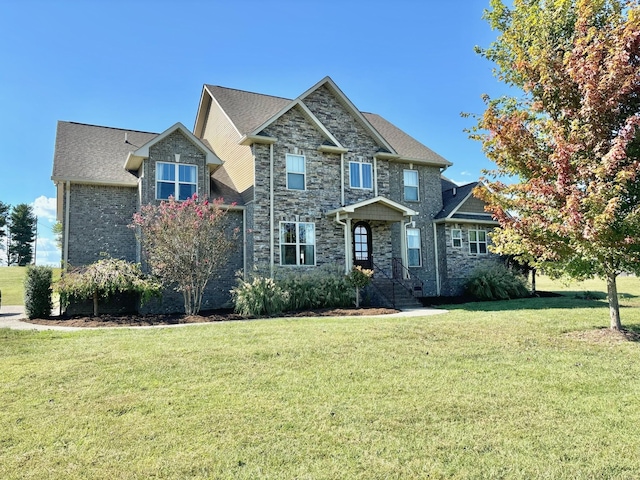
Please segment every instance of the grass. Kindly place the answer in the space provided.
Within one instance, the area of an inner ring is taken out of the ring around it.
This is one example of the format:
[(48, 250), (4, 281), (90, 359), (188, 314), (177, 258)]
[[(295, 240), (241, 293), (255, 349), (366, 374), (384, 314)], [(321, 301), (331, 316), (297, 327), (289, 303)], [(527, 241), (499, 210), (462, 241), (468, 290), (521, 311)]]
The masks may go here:
[[(455, 305), (448, 314), (428, 317), (258, 320), (162, 329), (113, 329), (69, 332), (0, 331), (0, 478), (118, 478), (122, 479), (163, 478), (314, 478), (476, 478), (631, 479), (640, 476), (640, 411), (637, 400), (640, 396), (640, 343), (625, 341), (590, 342), (573, 335), (577, 332), (594, 332), (609, 324), (606, 302), (568, 297)], [(639, 280), (621, 279), (623, 324), (640, 332)], [(544, 290), (581, 291), (582, 287), (545, 284)]]
[[(26, 269), (26, 267), (21, 267), (14, 266), (10, 267), (0, 267), (0, 292), (2, 292), (2, 305), (24, 305), (24, 294), (23, 285)], [(59, 268), (53, 268), (53, 277), (54, 283), (59, 278), (61, 269)]]

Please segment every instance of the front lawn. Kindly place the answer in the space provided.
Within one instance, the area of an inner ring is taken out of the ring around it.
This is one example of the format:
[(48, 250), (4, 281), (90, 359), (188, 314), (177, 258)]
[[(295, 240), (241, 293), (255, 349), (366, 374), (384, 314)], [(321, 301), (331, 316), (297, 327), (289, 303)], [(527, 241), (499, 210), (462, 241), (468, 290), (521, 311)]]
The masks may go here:
[[(609, 325), (606, 302), (569, 297), (455, 305), (447, 315), (407, 318), (330, 318), (239, 321), (176, 328), (91, 330), (75, 332), (0, 331), (0, 478), (122, 478), (244, 478), (381, 478), (604, 478), (635, 479), (640, 475), (640, 361), (640, 343), (616, 336), (592, 334)], [(621, 282), (623, 325), (640, 333), (639, 281), (635, 278)]]

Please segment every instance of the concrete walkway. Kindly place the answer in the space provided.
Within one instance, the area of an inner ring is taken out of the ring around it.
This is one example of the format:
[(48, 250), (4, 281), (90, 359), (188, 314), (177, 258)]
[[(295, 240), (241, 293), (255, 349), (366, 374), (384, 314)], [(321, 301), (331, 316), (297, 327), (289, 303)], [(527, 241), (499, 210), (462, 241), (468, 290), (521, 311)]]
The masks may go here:
[[(19, 330), (49, 330), (72, 331), (105, 328), (164, 328), (181, 327), (193, 325), (204, 325), (201, 323), (196, 323), (169, 325), (130, 327), (76, 327), (52, 325), (46, 325), (34, 324), (23, 321), (27, 318), (23, 306), (2, 306), (0, 309), (0, 328), (7, 328)], [(441, 314), (449, 312), (445, 310), (431, 308), (420, 308), (406, 310), (393, 314), (377, 315), (392, 318), (426, 316)]]

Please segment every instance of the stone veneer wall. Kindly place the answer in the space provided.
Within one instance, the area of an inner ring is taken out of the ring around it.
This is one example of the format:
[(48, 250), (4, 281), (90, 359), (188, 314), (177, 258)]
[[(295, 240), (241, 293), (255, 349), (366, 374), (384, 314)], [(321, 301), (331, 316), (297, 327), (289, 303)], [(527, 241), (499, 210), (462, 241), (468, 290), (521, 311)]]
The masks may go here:
[(70, 196), (68, 260), (70, 266), (80, 266), (92, 263), (103, 258), (102, 252), (113, 257), (136, 262), (136, 242), (134, 230), (128, 228), (137, 209), (137, 202), (138, 192), (137, 188), (92, 185), (72, 184), (70, 190)]
[[(465, 224), (458, 225), (462, 232), (462, 247), (456, 248), (452, 247), (451, 234), (451, 230), (456, 226), (452, 224), (446, 224), (444, 230), (445, 250), (441, 251), (446, 259), (446, 266), (444, 271), (447, 276), (443, 279), (441, 295), (446, 296), (453, 296), (462, 294), (464, 291), (464, 284), (470, 273), (475, 269), (479, 267), (489, 266), (503, 262), (500, 256), (489, 252), (486, 254), (471, 254), (469, 251), (469, 228), (475, 228), (475, 225)], [(489, 234), (492, 228), (480, 225), (478, 229), (485, 229)], [(491, 244), (490, 238), (488, 238), (488, 245)]]
[[(390, 175), (390, 198), (416, 211), (420, 214), (412, 219), (416, 222), (416, 228), (420, 229), (421, 239), (422, 267), (412, 267), (408, 270), (424, 282), (423, 292), (424, 296), (435, 296), (437, 291), (433, 223), (433, 217), (442, 210), (442, 199), (440, 173), (440, 168), (422, 165), (391, 162), (389, 167)], [(419, 202), (404, 201), (404, 169), (418, 171), (419, 183)], [(401, 259), (401, 245), (399, 241), (402, 230), (400, 224), (393, 224), (393, 257)]]

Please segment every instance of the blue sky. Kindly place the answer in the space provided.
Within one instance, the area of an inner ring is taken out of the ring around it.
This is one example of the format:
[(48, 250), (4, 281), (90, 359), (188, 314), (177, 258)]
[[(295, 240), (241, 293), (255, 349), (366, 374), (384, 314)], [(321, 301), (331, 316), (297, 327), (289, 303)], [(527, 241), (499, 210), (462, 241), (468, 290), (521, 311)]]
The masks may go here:
[(469, 140), (463, 130), (472, 125), (472, 120), (459, 117), (461, 112), (482, 113), (481, 94), (499, 95), (505, 90), (492, 75), (492, 64), (474, 53), (474, 45), (487, 46), (496, 36), (481, 17), (490, 0), (446, 2), (439, 0), (323, 0), (208, 0), (125, 0), (0, 0), (0, 201), (14, 205), (20, 203), (33, 204), (39, 219), (38, 264), (60, 262), (51, 233), (55, 210), (55, 185), (50, 181), (57, 120), (62, 120), (155, 132), (161, 132), (178, 121), (192, 129), (203, 83), (207, 83), (285, 97), (294, 98), (328, 74), (360, 110), (378, 113), (455, 164), (445, 174), (461, 184), (476, 180), (482, 168), (491, 168), (477, 143)]

